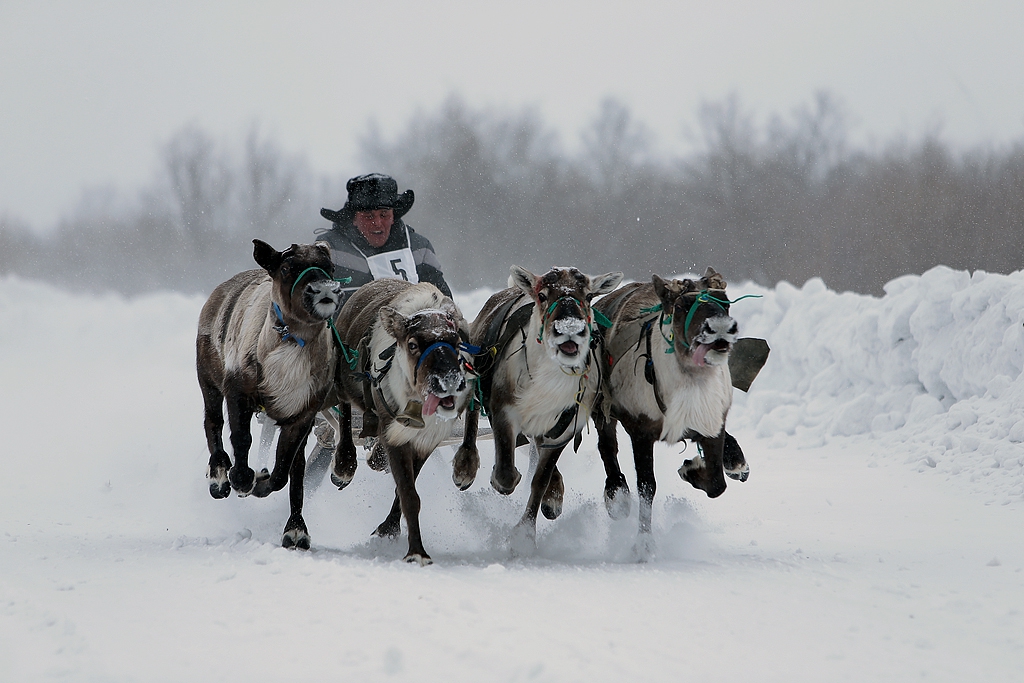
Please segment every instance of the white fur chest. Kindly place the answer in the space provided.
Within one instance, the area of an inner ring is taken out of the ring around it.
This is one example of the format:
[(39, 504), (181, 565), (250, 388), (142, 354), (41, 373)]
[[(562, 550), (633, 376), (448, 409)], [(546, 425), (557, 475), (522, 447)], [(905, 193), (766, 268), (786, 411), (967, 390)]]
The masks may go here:
[[(515, 429), (524, 434), (532, 436), (545, 434), (554, 427), (565, 410), (574, 406), (582, 385), (584, 389), (579, 424), (585, 424), (596, 397), (597, 371), (593, 363), (581, 374), (568, 373), (536, 344), (539, 352), (531, 354), (525, 360), (523, 351), (508, 356), (503, 368), (507, 375), (506, 381), (495, 382), (495, 391), (500, 391), (499, 387), (510, 387), (515, 396), (508, 409), (510, 418)], [(525, 344), (530, 345), (529, 338)]]
[(292, 416), (303, 410), (320, 388), (323, 372), (313, 372), (311, 353), (294, 343), (285, 342), (277, 345), (262, 360), (262, 379), (260, 387), (261, 395), (270, 396), (268, 409), (281, 416)]
[(672, 443), (679, 441), (689, 429), (707, 436), (716, 436), (721, 430), (732, 401), (731, 378), (727, 364), (682, 370), (673, 354), (664, 354), (664, 348), (653, 349), (657, 385), (667, 410), (663, 414), (655, 396), (655, 389), (644, 377), (644, 360), (639, 349), (631, 350), (618, 360), (612, 370), (608, 385), (614, 406), (624, 412), (636, 415), (642, 414), (655, 420), (662, 418), (661, 440)]
[[(672, 443), (681, 440), (686, 431), (691, 430), (708, 437), (714, 437), (722, 430), (732, 399), (731, 379), (727, 365), (702, 368), (703, 372), (693, 373), (676, 372), (677, 377), (667, 378), (665, 384), (675, 390), (662, 397), (667, 405), (660, 439)], [(659, 376), (659, 389), (663, 384)]]

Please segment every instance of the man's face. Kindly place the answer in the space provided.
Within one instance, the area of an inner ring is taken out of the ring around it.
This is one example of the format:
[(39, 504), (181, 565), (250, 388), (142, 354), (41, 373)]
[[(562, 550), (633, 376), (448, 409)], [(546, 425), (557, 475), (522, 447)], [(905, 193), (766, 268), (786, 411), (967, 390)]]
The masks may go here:
[(372, 247), (378, 248), (384, 245), (388, 238), (394, 219), (393, 210), (383, 208), (356, 212), (352, 222), (360, 233)]

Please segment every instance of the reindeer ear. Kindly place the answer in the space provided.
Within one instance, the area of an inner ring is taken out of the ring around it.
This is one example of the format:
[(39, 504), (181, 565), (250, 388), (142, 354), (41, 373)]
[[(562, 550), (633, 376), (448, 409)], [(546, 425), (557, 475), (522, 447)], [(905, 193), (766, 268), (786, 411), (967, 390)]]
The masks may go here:
[(281, 252), (277, 251), (267, 243), (258, 239), (253, 239), (254, 249), (253, 255), (256, 262), (267, 271), (273, 273), (281, 264)]
[(708, 289), (718, 289), (722, 290), (726, 289), (727, 284), (721, 274), (711, 267), (708, 267), (702, 279), (706, 284)]
[(621, 283), (623, 276), (623, 272), (613, 272), (590, 278), (590, 292), (589, 296), (594, 297), (605, 294), (613, 290)]
[(438, 308), (458, 324), (462, 319), (461, 313), (453, 301), (444, 296)]
[(668, 282), (657, 274), (652, 274), (652, 282), (655, 292), (659, 299), (664, 299), (666, 291), (668, 290)]
[(404, 338), (406, 331), (406, 317), (393, 308), (384, 305), (379, 312), (379, 319), (385, 330), (389, 335), (399, 340)]
[(510, 287), (515, 286), (519, 288), (532, 297), (534, 293), (535, 284), (537, 279), (531, 272), (517, 265), (512, 265), (510, 269), (510, 276), (509, 283)]
[(328, 242), (322, 240), (315, 242), (314, 246), (321, 250), (329, 259), (331, 257), (330, 246)]

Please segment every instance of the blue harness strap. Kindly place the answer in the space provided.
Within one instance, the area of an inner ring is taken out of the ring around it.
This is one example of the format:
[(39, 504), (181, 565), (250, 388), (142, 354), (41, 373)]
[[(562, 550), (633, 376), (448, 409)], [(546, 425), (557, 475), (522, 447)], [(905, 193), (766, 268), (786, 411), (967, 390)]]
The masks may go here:
[(456, 348), (447, 342), (436, 342), (426, 348), (420, 356), (417, 362), (416, 369), (417, 372), (424, 361), (432, 352), (439, 348), (446, 347), (452, 350), (452, 352), (458, 355)]
[(279, 332), (283, 341), (290, 339), (294, 340), (300, 347), (304, 347), (306, 342), (302, 339), (291, 334), (287, 325), (285, 324), (281, 310), (279, 306), (276, 302), (272, 302), (273, 309), (279, 322), (279, 325), (274, 326), (274, 329)]

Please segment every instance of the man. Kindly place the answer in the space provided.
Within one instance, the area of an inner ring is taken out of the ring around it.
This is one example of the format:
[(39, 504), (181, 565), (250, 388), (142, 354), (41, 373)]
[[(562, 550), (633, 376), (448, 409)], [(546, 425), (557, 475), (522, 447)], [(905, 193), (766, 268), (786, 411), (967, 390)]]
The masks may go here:
[(451, 297), (451, 290), (445, 281), (441, 267), (430, 241), (405, 224), (402, 218), (412, 207), (415, 195), (410, 188), (399, 195), (396, 181), (388, 175), (372, 173), (350, 179), (346, 186), (348, 198), (343, 208), (337, 211), (323, 208), (320, 215), (334, 223), (331, 229), (317, 231), (317, 239), (327, 241), (331, 246), (336, 278), (353, 278), (344, 288), (345, 298), (361, 286), (374, 279), (399, 278), (415, 283), (423, 281), (432, 283), (447, 296)]
[[(333, 222), (332, 228), (315, 231), (317, 239), (330, 244), (335, 278), (352, 278), (343, 288), (343, 302), (359, 287), (375, 279), (400, 278), (414, 283), (430, 282), (448, 297), (452, 296), (430, 241), (405, 224), (402, 218), (414, 204), (414, 193), (410, 188), (399, 195), (397, 183), (390, 175), (372, 173), (351, 178), (346, 185), (348, 199), (339, 211), (323, 208), (320, 215)], [(313, 490), (320, 484), (334, 449), (334, 431), (323, 417), (318, 415), (314, 432), (318, 442), (318, 450), (311, 456), (305, 484)], [(386, 469), (386, 456), (382, 450), (374, 449), (368, 462), (373, 469)], [(376, 416), (368, 410), (363, 416), (364, 433), (372, 433), (376, 426)], [(367, 441), (368, 448), (374, 440), (371, 436)]]

